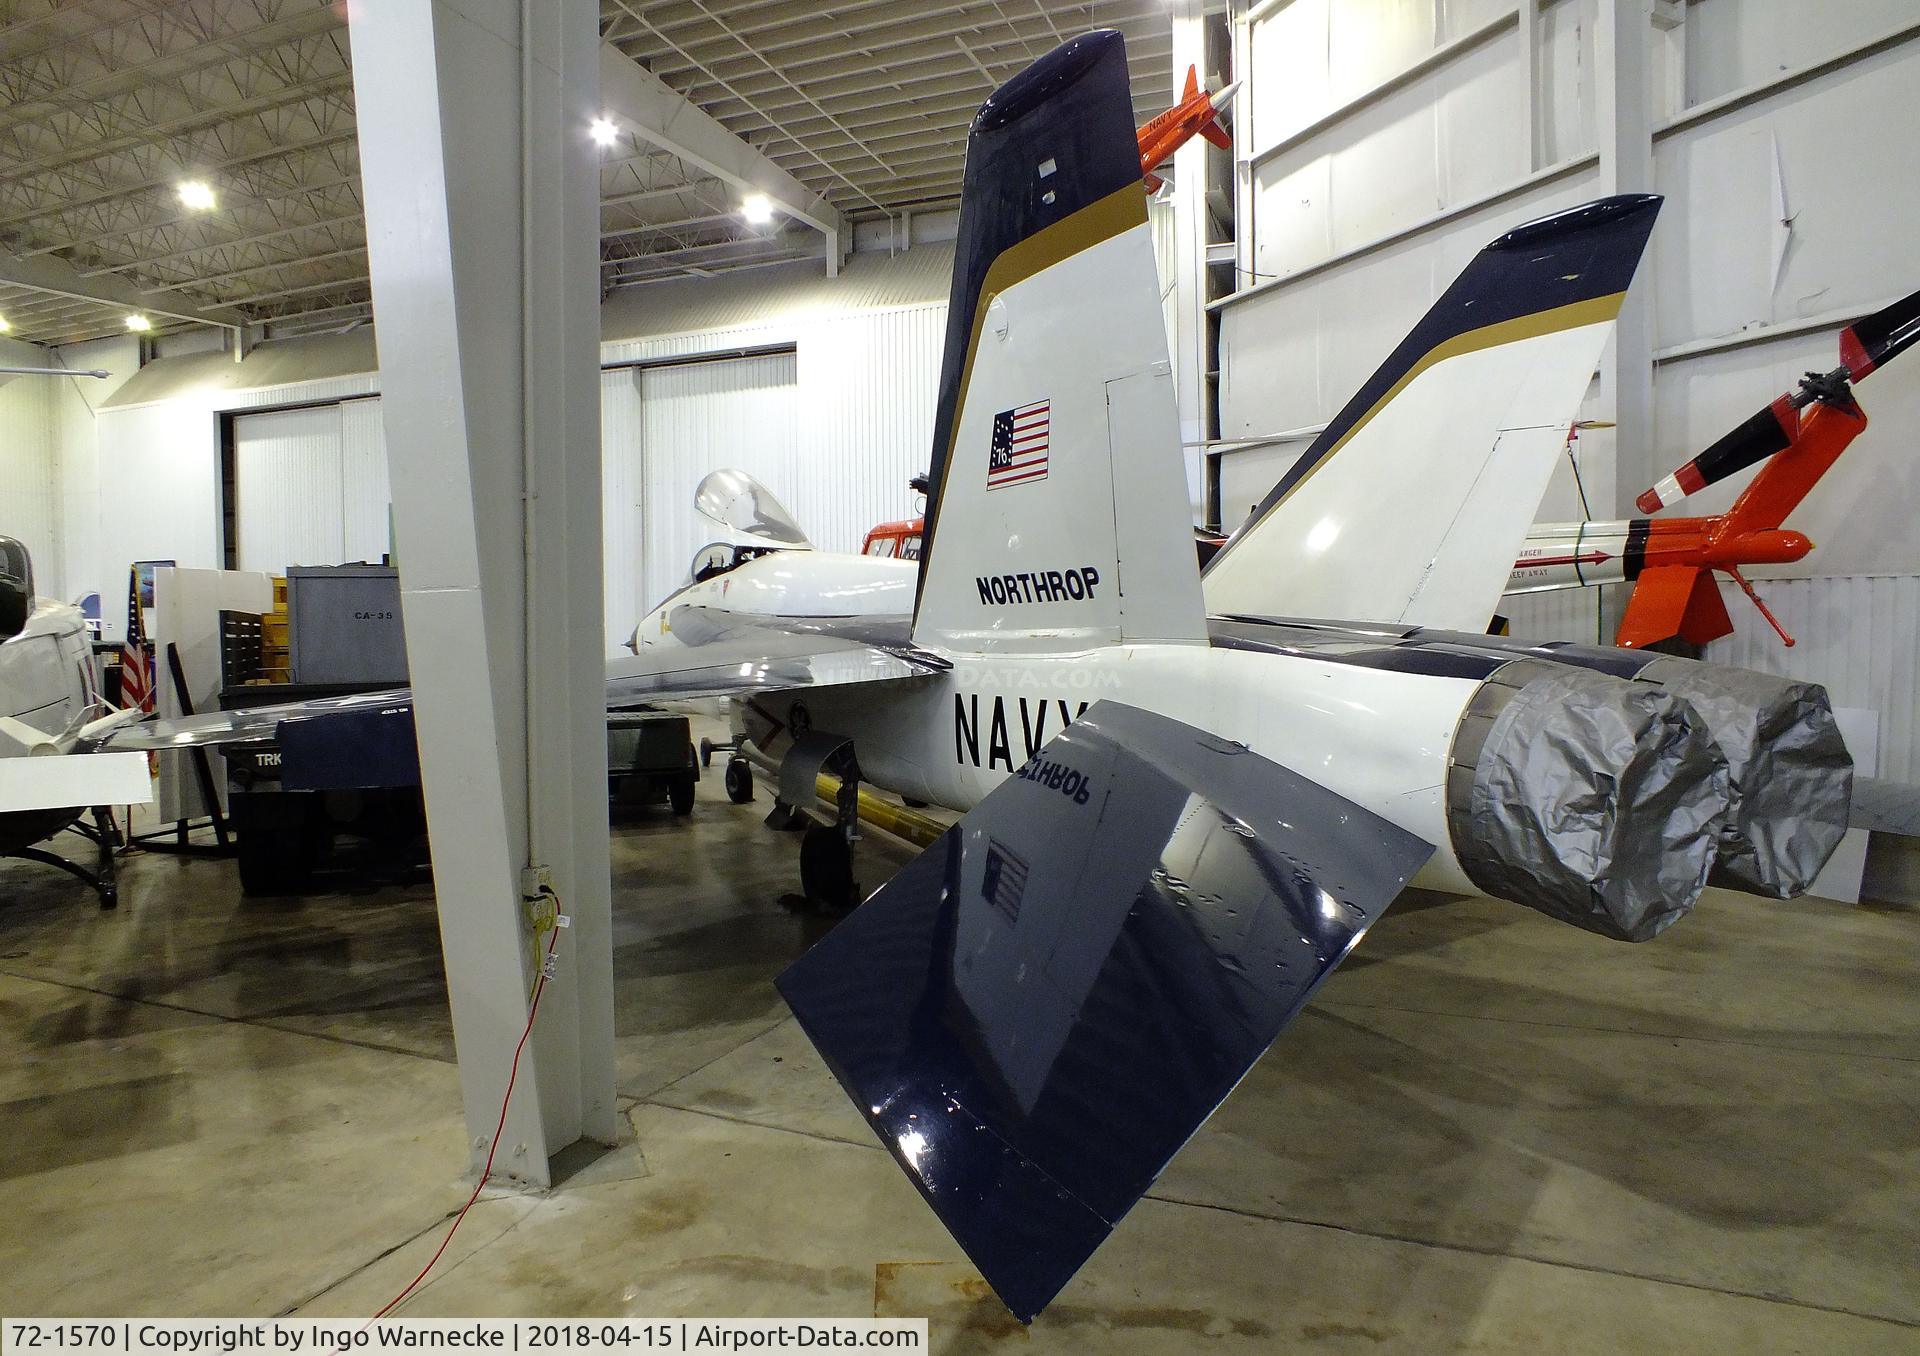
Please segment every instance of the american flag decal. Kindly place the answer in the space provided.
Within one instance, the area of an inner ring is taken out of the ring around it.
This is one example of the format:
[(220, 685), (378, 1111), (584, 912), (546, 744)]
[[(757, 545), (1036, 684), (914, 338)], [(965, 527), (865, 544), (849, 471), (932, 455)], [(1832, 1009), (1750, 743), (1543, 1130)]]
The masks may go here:
[(996, 414), (993, 421), (987, 478), (987, 489), (1039, 481), (1047, 478), (1051, 400), (1043, 400)]

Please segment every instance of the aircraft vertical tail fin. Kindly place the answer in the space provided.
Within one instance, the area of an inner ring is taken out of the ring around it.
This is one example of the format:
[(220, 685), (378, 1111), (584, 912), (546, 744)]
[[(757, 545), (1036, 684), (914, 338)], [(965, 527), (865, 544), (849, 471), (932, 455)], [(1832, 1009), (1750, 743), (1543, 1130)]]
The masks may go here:
[(1103, 30), (1069, 41), (1011, 80), (984, 103), (970, 129), (913, 633), (917, 643), (964, 650), (1064, 650), (1131, 640), (1204, 642), (1205, 631), (1175, 406), (1121, 36)]
[(1470, 631), (1484, 630), (1508, 579), (1650, 235), (1660, 198), (1621, 194), (1518, 226), (1483, 249), (1286, 474), (1208, 566), (1203, 585), (1208, 611), (1400, 621)]

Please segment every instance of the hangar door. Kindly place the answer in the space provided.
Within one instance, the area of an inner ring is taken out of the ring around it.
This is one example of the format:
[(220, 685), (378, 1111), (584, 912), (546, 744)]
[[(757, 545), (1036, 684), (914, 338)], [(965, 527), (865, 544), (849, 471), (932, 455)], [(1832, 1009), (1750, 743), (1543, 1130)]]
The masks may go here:
[[(801, 467), (796, 354), (785, 352), (639, 369), (637, 435), (617, 450), (610, 436), (606, 450), (609, 482), (614, 481), (614, 456), (639, 460), (635, 509), (622, 525), (609, 521), (608, 561), (621, 561), (623, 545), (615, 532), (638, 529), (639, 543), (623, 547), (640, 566), (635, 605), (642, 614), (687, 581), (694, 553), (717, 536), (717, 529), (693, 511), (693, 496), (700, 479), (713, 470), (731, 467), (747, 470), (797, 513), (808, 497)], [(637, 614), (616, 634), (623, 641), (639, 618)]]
[(279, 572), (292, 565), (326, 565), (379, 560), (388, 551), (390, 491), (378, 397), (285, 410), (235, 415), (233, 420), (234, 482), (229, 508), (237, 569)]

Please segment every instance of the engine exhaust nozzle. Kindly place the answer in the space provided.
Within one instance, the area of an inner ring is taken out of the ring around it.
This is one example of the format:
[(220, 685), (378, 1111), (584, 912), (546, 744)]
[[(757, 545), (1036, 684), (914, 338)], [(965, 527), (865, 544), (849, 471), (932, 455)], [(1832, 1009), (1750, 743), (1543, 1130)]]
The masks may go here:
[(1824, 688), (1813, 684), (1675, 657), (1655, 657), (1636, 677), (1682, 698), (1700, 713), (1728, 764), (1733, 808), (1722, 831), (1719, 862), (1710, 883), (1788, 900), (1805, 893), (1840, 842), (1848, 826), (1853, 767)]
[(1451, 748), (1447, 790), (1448, 821), (1456, 854), (1471, 880), (1488, 893), (1618, 940), (1647, 941), (1683, 916), (1694, 905), (1713, 870), (1729, 805), (1728, 766), (1699, 715), (1686, 700), (1658, 687), (1542, 660), (1518, 659), (1485, 680), (1461, 718)]

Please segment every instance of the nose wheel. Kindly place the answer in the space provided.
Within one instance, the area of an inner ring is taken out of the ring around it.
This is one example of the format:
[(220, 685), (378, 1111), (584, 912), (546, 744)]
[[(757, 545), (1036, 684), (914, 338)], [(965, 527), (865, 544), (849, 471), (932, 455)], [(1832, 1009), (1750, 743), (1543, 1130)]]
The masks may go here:
[[(781, 762), (774, 808), (766, 820), (770, 827), (803, 832), (800, 855), (801, 885), (806, 896), (812, 903), (837, 912), (848, 911), (861, 901), (861, 890), (854, 874), (853, 851), (858, 838), (858, 787), (860, 776), (850, 739), (822, 731), (809, 731), (798, 737)], [(818, 779), (823, 772), (839, 779), (834, 822), (819, 824), (811, 811), (818, 798)]]
[(728, 760), (724, 775), (724, 786), (729, 799), (733, 804), (748, 804), (754, 799), (754, 781), (750, 765), (744, 757), (736, 756)]

